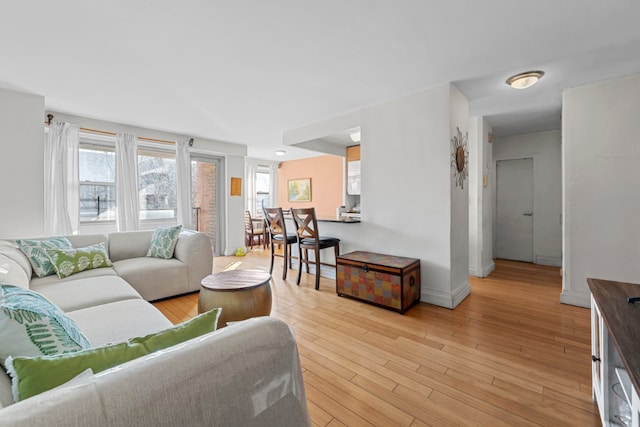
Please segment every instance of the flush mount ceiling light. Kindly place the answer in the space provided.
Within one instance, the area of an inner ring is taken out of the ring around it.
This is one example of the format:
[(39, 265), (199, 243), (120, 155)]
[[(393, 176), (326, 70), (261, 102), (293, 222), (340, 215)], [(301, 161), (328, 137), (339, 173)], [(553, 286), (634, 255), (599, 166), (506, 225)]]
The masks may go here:
[(544, 75), (544, 71), (527, 71), (529, 72), (520, 73), (510, 77), (506, 81), (506, 83), (513, 88), (518, 89), (523, 89), (528, 88), (532, 86), (538, 82)]
[(275, 153), (276, 156), (284, 156), (286, 154), (286, 150), (278, 149), (280, 150), (276, 150)]
[(361, 133), (359, 130), (351, 133), (350, 132), (350, 137), (353, 142), (360, 142), (361, 140)]

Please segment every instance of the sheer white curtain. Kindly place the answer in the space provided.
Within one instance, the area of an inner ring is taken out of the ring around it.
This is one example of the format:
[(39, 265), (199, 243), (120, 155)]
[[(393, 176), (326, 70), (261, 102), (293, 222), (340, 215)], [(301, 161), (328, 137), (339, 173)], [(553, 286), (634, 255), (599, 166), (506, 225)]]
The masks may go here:
[(137, 137), (132, 134), (122, 133), (118, 132), (116, 136), (116, 192), (117, 222), (118, 230), (122, 231), (137, 230), (139, 226), (139, 199), (137, 157)]
[(192, 194), (191, 183), (191, 163), (188, 143), (184, 141), (176, 141), (176, 173), (177, 195), (177, 209), (178, 223), (185, 228), (191, 228), (192, 217), (191, 198)]
[[(255, 198), (256, 196), (255, 192), (257, 165), (258, 167), (257, 161), (253, 159), (247, 158), (245, 160), (245, 209), (251, 212), (253, 216), (257, 216), (259, 212), (256, 212), (256, 202)], [(263, 214), (260, 211), (259, 214)]]
[(45, 193), (44, 214), (45, 218), (44, 229), (46, 235), (69, 235), (78, 233), (79, 220), (79, 127), (68, 123), (54, 122), (50, 124), (44, 151), (45, 159)]
[(278, 181), (277, 166), (273, 164), (269, 165), (270, 177), (270, 206), (277, 206), (278, 196)]

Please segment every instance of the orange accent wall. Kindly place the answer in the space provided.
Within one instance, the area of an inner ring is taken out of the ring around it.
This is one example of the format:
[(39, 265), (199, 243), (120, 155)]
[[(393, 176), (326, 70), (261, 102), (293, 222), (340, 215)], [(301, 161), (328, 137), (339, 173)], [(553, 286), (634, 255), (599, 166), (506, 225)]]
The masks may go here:
[[(343, 181), (344, 177), (343, 164), (343, 158), (338, 156), (327, 155), (305, 159), (281, 162), (278, 172), (278, 206), (287, 209), (291, 207), (298, 208), (314, 207), (318, 216), (335, 217), (336, 208), (343, 205)], [(288, 202), (288, 180), (293, 179), (307, 178), (311, 177), (311, 202)]]

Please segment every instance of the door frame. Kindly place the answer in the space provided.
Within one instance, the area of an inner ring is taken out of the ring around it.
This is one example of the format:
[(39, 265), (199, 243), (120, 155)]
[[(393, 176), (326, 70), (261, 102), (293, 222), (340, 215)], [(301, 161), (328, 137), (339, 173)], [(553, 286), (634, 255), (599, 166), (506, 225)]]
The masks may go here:
[(224, 242), (226, 242), (226, 231), (223, 224), (226, 224), (226, 201), (224, 184), (226, 175), (225, 172), (225, 158), (205, 151), (190, 150), (190, 161), (200, 161), (204, 162), (215, 163), (216, 167), (216, 217), (219, 219), (216, 221), (215, 232), (216, 237), (215, 242), (215, 247), (213, 247), (214, 257), (224, 253)]
[(532, 198), (533, 196), (532, 205), (533, 212), (532, 229), (532, 263), (537, 265), (536, 258), (536, 214), (537, 210), (536, 201), (536, 179), (536, 165), (538, 154), (526, 154), (524, 155), (503, 156), (493, 157), (493, 167), (491, 173), (491, 179), (492, 183), (491, 187), (492, 191), (492, 211), (493, 233), (492, 239), (493, 245), (492, 249), (493, 253), (493, 258), (496, 259), (497, 237), (497, 217), (496, 213), (497, 209), (497, 165), (499, 161), (532, 159)]

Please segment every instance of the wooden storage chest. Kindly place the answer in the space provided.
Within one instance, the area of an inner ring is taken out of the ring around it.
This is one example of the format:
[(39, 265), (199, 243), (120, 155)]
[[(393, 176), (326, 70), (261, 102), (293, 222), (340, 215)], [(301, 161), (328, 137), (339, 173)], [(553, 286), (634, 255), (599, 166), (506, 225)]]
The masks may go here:
[(357, 251), (338, 256), (336, 260), (337, 269), (336, 278), (336, 291), (339, 296), (345, 296), (403, 313), (420, 300), (420, 259), (400, 257), (361, 251)]

